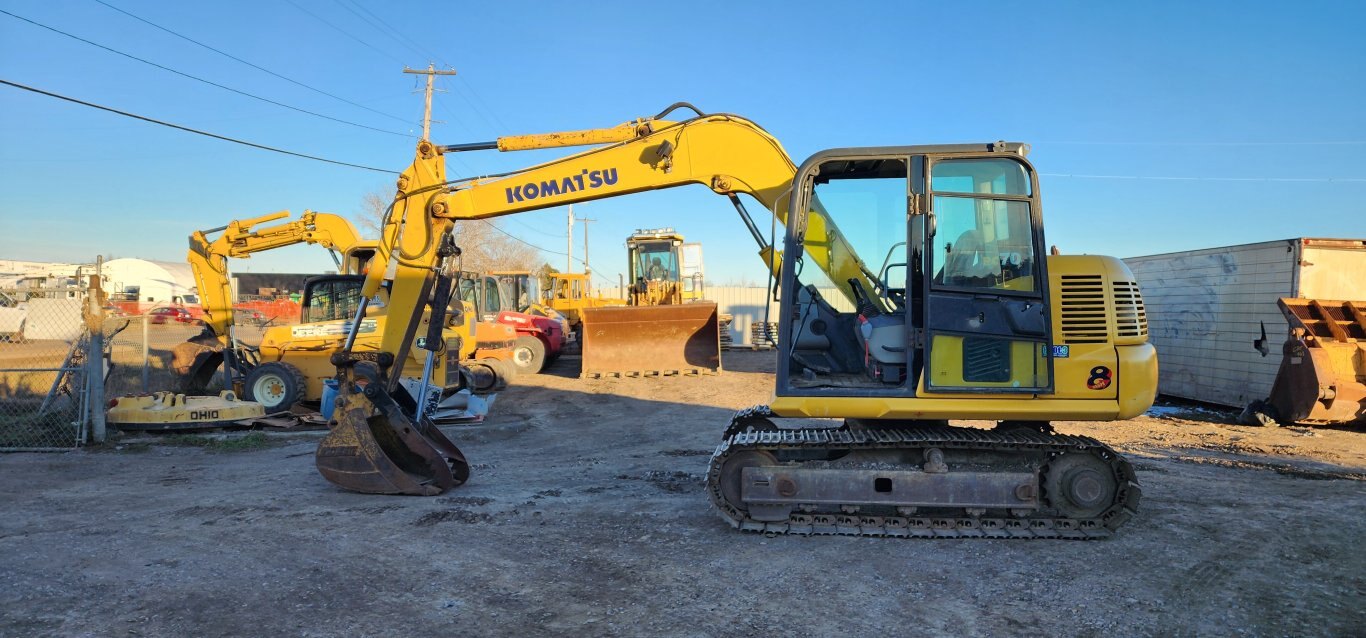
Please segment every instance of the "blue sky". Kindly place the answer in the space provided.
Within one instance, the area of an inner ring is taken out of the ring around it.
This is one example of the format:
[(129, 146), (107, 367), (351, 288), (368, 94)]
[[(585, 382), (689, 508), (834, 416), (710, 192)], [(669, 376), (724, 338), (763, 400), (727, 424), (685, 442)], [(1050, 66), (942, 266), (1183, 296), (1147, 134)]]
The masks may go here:
[[(115, 6), (289, 77), (399, 118), (392, 119), (304, 89), (185, 42), (90, 0), (0, 1), (1, 9), (190, 74), (330, 116), (399, 132), (417, 131), (422, 108), (414, 77), (399, 72), (435, 57), (459, 70), (437, 100), (433, 138), (439, 143), (482, 141), (503, 135), (605, 126), (656, 112), (675, 100), (749, 117), (777, 136), (797, 162), (824, 147), (1013, 140), (1032, 143), (1031, 160), (1041, 172), (1047, 240), (1066, 251), (1134, 255), (1300, 236), (1366, 237), (1366, 36), (1366, 3), (1309, 3), (705, 2), (655, 6), (636, 3), (471, 3), (359, 0), (295, 0), (287, 2), (178, 3), (106, 0)], [(188, 232), (282, 209), (357, 213), (365, 192), (391, 192), (389, 176), (270, 153), (186, 134), (0, 85), (0, 258), (86, 262), (99, 253), (182, 261)], [(399, 169), (411, 161), (413, 140), (312, 117), (200, 84), (0, 15), (0, 78), (245, 140), (360, 164)], [(709, 278), (722, 283), (764, 278), (753, 244), (724, 198), (694, 187), (588, 203), (575, 212), (599, 220), (590, 226), (593, 265), (614, 282), (626, 259), (621, 241), (635, 227), (672, 226), (705, 246)], [(505, 219), (502, 228), (536, 245), (563, 252), (565, 211), (554, 209)], [(235, 264), (236, 270), (311, 272), (332, 267), (322, 250), (298, 246)], [(451, 161), (451, 173), (500, 172), (554, 156), (484, 152)], [(420, 44), (414, 46), (384, 32), (357, 4)], [(563, 268), (565, 257), (546, 253), (549, 262)]]

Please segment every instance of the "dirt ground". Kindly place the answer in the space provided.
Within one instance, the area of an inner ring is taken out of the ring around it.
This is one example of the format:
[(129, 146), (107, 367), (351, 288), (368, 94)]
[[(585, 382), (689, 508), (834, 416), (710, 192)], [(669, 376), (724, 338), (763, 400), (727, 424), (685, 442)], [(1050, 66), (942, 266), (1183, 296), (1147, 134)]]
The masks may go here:
[(1358, 547), (1366, 514), (1366, 431), (1231, 426), (1232, 415), (1167, 406), (1130, 422), (1065, 424), (1060, 431), (1096, 436), (1133, 458), (1144, 492), (1139, 515), (1110, 540), (1092, 542), (876, 539), (852, 537), (770, 537), (733, 531), (711, 510), (701, 487), (708, 457), (733, 409), (766, 401), (772, 389), (772, 353), (733, 352), (721, 376), (679, 379), (579, 381), (570, 358), (501, 394), (486, 424), (445, 428), (474, 464), (471, 483), (434, 498), (368, 496), (339, 491), (316, 475), (312, 455), (319, 433), (271, 435), (264, 446), (234, 452), (150, 443), (148, 437), (123, 438), (117, 445), (65, 454), (0, 455), (0, 634), (121, 636), (534, 635), (1259, 635), (1345, 636), (1366, 628), (1366, 556)]

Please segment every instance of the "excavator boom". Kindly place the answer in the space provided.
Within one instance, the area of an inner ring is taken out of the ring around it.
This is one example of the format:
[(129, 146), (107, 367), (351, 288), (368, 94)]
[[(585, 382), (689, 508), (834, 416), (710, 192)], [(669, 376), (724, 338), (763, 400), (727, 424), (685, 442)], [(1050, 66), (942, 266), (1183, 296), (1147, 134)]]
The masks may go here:
[[(223, 227), (195, 232), (190, 235), (187, 259), (193, 271), (208, 325), (220, 339), (226, 340), (234, 319), (231, 288), (227, 264), (227, 258), (246, 258), (255, 253), (303, 243), (320, 245), (330, 250), (346, 252), (362, 242), (349, 221), (337, 215), (306, 210), (298, 220), (258, 229), (257, 225), (289, 217), (289, 211), (281, 211), (255, 218), (233, 221)], [(207, 235), (220, 231), (220, 235), (211, 241)]]

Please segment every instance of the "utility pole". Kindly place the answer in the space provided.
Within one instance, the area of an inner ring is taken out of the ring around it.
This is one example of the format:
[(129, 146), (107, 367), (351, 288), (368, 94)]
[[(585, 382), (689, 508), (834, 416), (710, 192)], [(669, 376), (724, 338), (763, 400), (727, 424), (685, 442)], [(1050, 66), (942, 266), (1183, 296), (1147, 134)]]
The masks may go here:
[(589, 257), (588, 248), (589, 244), (588, 239), (588, 223), (597, 221), (596, 219), (584, 218), (578, 218), (577, 221), (584, 224), (584, 232), (585, 236), (584, 245), (584, 256), (583, 260), (584, 264), (584, 271), (586, 274), (591, 272), (589, 265)]
[(568, 205), (567, 222), (567, 266), (566, 273), (574, 273), (573, 260), (573, 231), (574, 221), (573, 204)]
[(429, 63), (428, 69), (424, 70), (416, 69), (411, 69), (405, 66), (403, 72), (406, 74), (418, 74), (427, 76), (425, 94), (422, 140), (430, 140), (431, 106), (433, 90), (434, 77), (438, 75), (453, 76), (457, 74), (454, 69), (444, 70), (436, 70), (433, 64)]

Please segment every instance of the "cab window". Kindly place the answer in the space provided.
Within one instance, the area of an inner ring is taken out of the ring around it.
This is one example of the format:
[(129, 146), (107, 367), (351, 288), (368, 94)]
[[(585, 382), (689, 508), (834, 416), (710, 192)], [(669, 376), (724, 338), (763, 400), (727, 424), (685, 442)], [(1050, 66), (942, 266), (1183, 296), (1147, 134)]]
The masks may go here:
[(937, 225), (932, 248), (936, 267), (933, 284), (952, 288), (1037, 291), (1037, 255), (1035, 255), (1029, 203), (1023, 199), (1031, 193), (1030, 181), (1023, 165), (1008, 159), (973, 159), (969, 160), (945, 160), (934, 163), (932, 182), (933, 204)]

